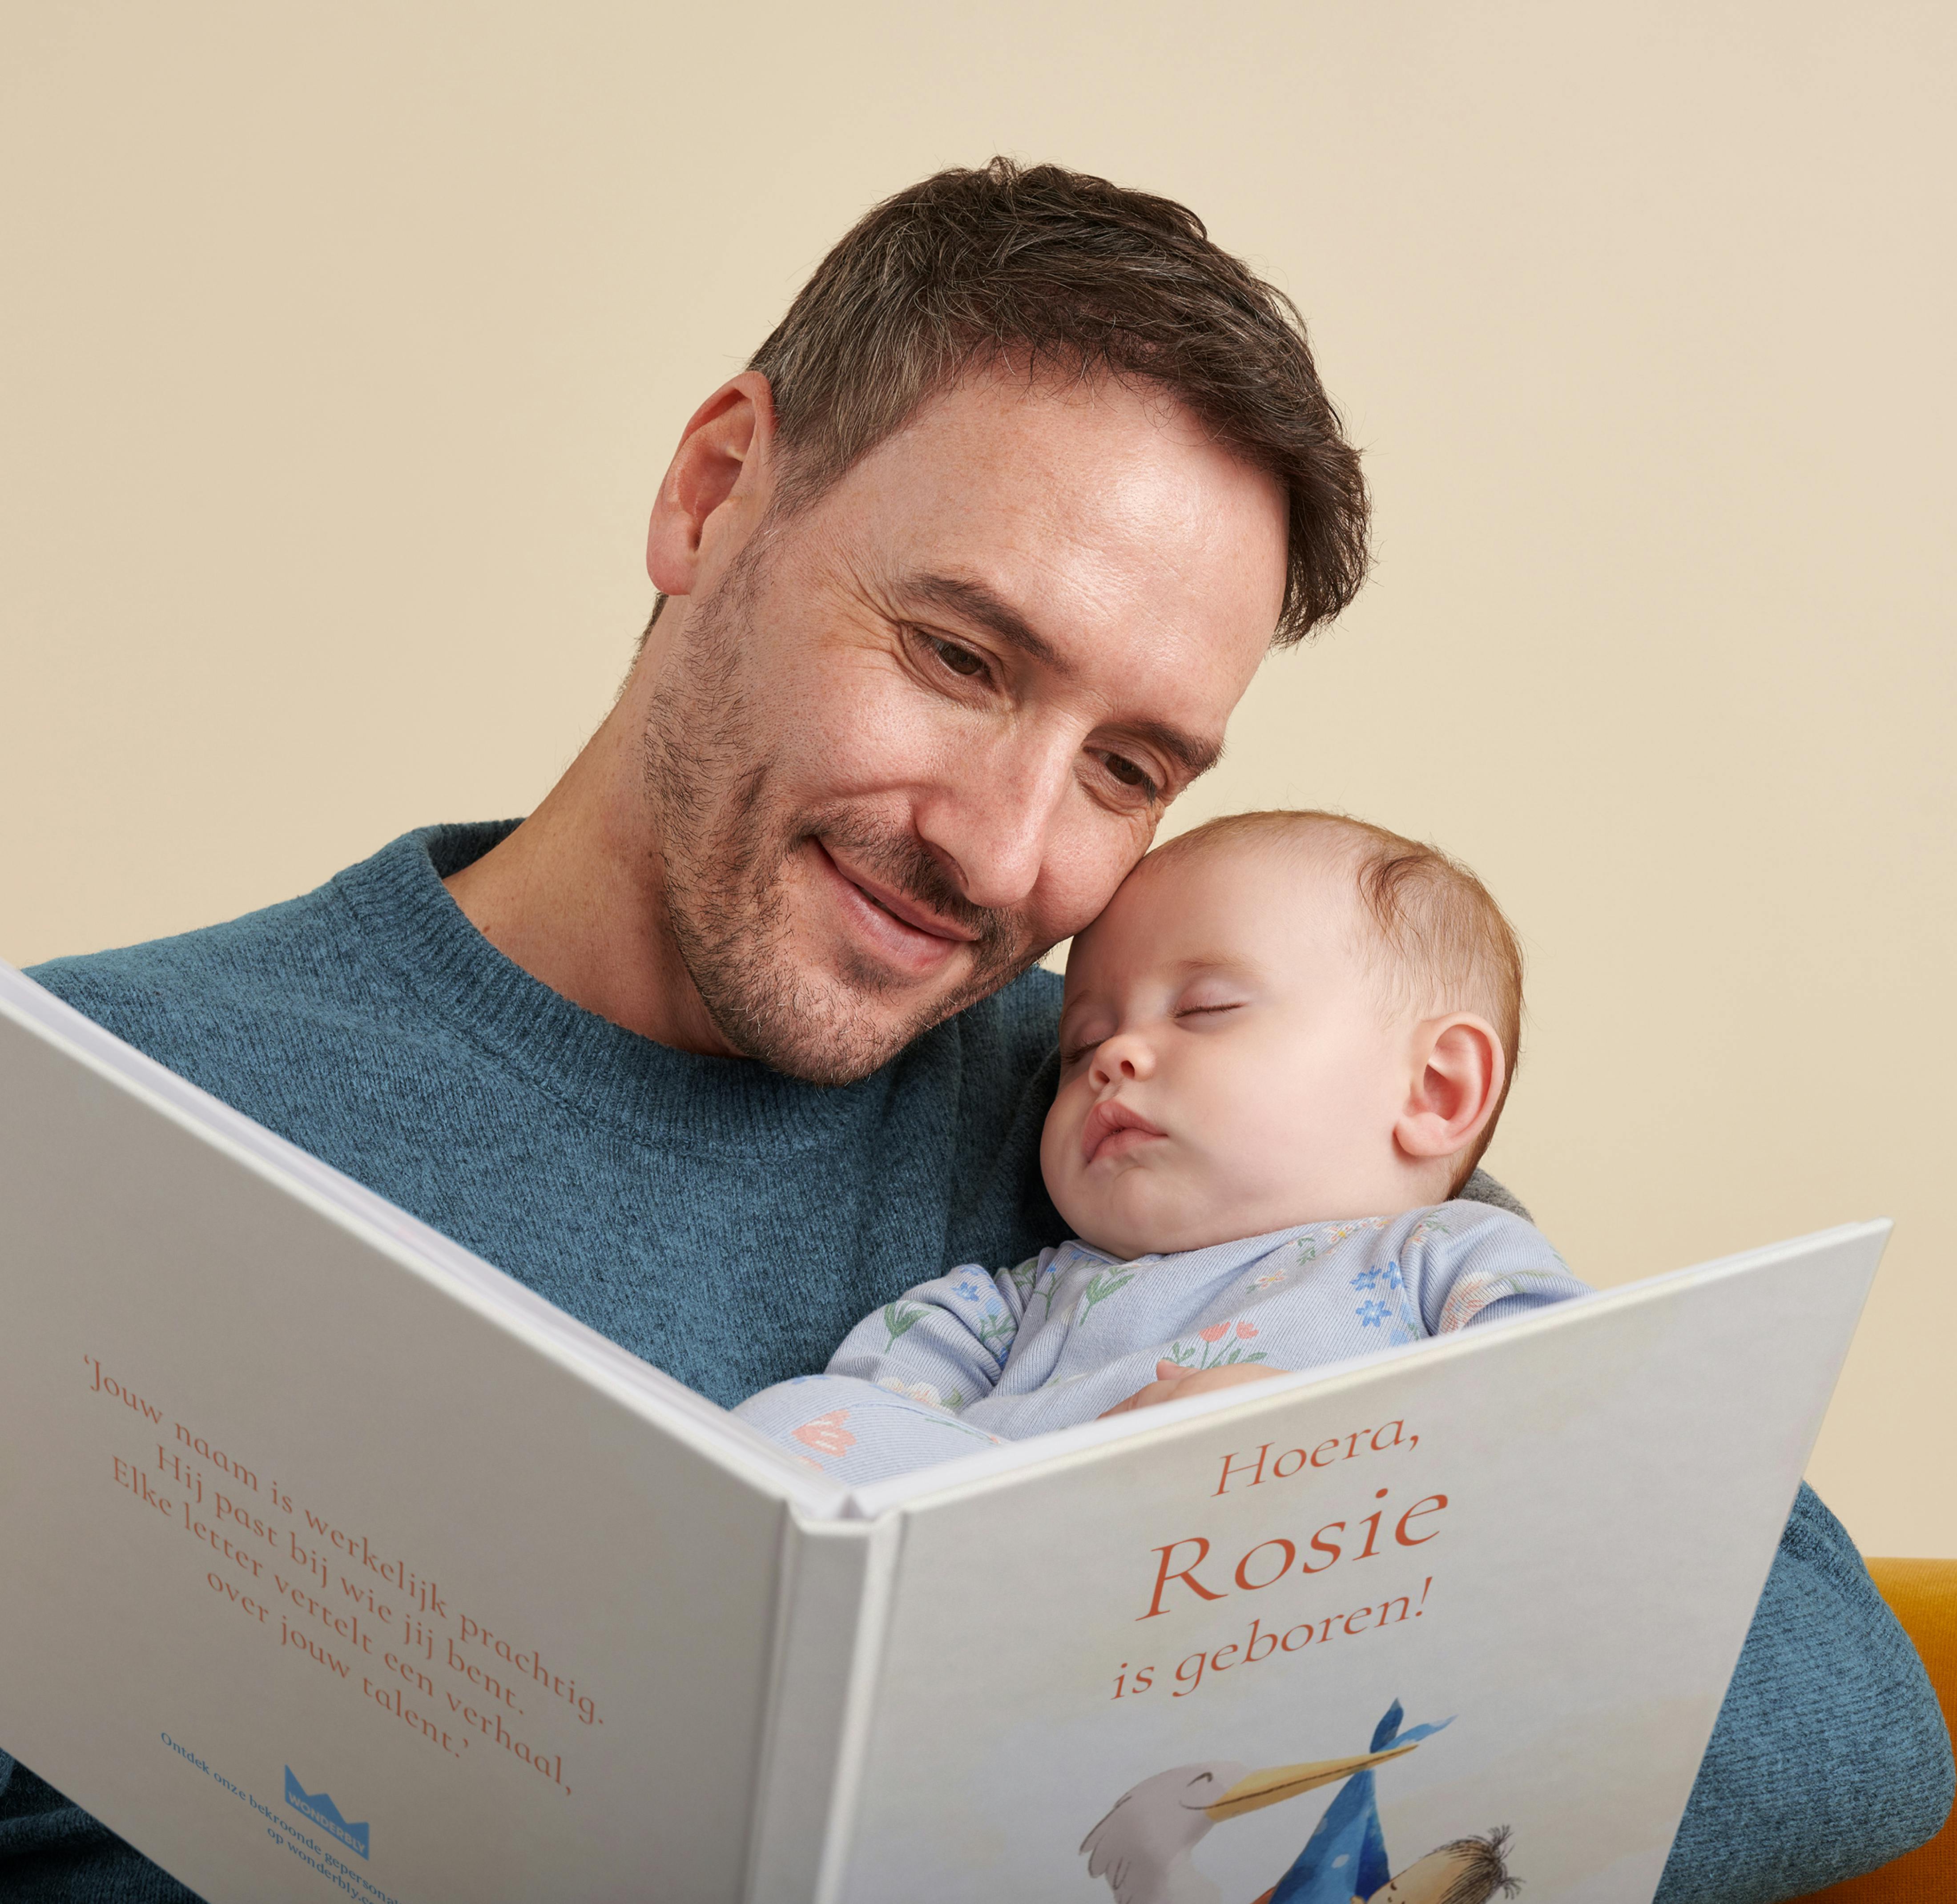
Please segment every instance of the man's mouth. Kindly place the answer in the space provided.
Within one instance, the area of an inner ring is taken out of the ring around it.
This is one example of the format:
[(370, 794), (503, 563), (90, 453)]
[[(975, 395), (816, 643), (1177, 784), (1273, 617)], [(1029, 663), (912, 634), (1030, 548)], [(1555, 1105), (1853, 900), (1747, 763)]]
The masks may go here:
[(1167, 1134), (1117, 1099), (1102, 1099), (1091, 1109), (1083, 1124), (1081, 1153), (1085, 1163), (1124, 1156)]
[(828, 875), (836, 899), (858, 937), (884, 964), (894, 965), (913, 978), (927, 977), (980, 935), (837, 859), (820, 838), (811, 837), (809, 843), (820, 868)]

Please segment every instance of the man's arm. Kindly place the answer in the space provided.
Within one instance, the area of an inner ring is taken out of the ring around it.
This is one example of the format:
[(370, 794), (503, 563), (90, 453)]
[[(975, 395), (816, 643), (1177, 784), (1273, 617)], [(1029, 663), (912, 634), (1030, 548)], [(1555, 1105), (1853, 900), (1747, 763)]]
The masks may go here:
[(1804, 1484), (1794, 1506), (1654, 1904), (1776, 1904), (1880, 1866), (1933, 1836), (1949, 1813), (1954, 1791), (1951, 1744), (1923, 1665), (1872, 1583), (1846, 1531)]

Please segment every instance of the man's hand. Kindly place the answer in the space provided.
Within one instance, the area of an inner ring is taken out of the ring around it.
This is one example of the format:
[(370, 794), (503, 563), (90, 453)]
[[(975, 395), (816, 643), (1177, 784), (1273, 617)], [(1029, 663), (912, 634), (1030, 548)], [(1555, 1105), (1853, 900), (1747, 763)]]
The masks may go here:
[(1157, 1362), (1156, 1380), (1107, 1411), (1100, 1419), (1105, 1419), (1130, 1410), (1264, 1379), (1288, 1371), (1263, 1365), (1234, 1364), (1201, 1370), (1187, 1370), (1165, 1358)]

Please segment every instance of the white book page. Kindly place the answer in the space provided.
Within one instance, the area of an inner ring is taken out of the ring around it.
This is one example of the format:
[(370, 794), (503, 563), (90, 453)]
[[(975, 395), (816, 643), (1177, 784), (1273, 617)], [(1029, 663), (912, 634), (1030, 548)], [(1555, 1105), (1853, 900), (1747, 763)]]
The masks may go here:
[[(925, 1895), (939, 1900), (1254, 1899), (1280, 1880), (1342, 1788), (1341, 1779), (1215, 1820), (1161, 1786), (1169, 1772), (1219, 1794), (1257, 1771), (1361, 1755), (1396, 1699), (1408, 1725), (1448, 1723), (1374, 1775), (1378, 1823), (1394, 1871), (1468, 1834), (1513, 1827), (1513, 1872), (1557, 1904), (1617, 1904), (1654, 1890), (1889, 1226), (1863, 1224), (1296, 1382), (1173, 1406), (1146, 1433), (1099, 1424), (934, 1471), (937, 1485), (865, 1490), (857, 1504), (903, 1525), (873, 1713), (853, 1741), (862, 1799), (826, 1904)], [(1113, 1861), (1092, 1876), (1083, 1842), (1131, 1793), (1102, 1848)]]
[(841, 1491), (504, 1277), (105, 1038), (20, 1004), (17, 979), (0, 1011), (0, 1743), (216, 1904), (357, 1894), (395, 1899), (737, 1896), (747, 1863), (789, 1511), (832, 1520)]

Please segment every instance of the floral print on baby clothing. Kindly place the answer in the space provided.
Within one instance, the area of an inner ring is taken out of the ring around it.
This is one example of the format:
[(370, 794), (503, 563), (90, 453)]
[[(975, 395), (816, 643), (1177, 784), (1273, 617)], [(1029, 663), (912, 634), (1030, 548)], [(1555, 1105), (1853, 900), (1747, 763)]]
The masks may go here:
[(1461, 1200), (1427, 1210), (1307, 1226), (1192, 1251), (1120, 1261), (1076, 1239), (996, 1275), (968, 1264), (909, 1290), (852, 1330), (822, 1374), (776, 1385), (742, 1403), (735, 1412), (811, 1464), (851, 1483), (870, 1482), (1095, 1417), (1154, 1381), (1159, 1361), (1191, 1370), (1252, 1363), (1290, 1371), (1399, 1346), (1589, 1293), (1532, 1225), (1495, 1207)]
[(1181, 1368), (1193, 1371), (1266, 1361), (1264, 1350), (1245, 1351), (1244, 1345), (1259, 1334), (1255, 1326), (1244, 1320), (1234, 1324), (1217, 1324), (1197, 1331), (1192, 1343), (1176, 1342), (1170, 1346), (1164, 1358)]

